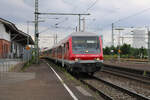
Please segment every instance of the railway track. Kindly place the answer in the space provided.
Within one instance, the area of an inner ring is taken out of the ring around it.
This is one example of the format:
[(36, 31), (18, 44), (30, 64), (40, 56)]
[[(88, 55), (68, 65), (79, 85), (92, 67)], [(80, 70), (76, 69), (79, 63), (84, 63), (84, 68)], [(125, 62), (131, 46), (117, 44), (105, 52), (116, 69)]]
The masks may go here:
[(103, 69), (102, 72), (108, 73), (113, 75), (126, 78), (134, 80), (145, 84), (150, 84), (150, 77), (146, 77), (139, 75), (131, 73), (121, 71), (110, 69)]
[(125, 88), (119, 86), (107, 81), (97, 77), (92, 77), (92, 79), (79, 79), (82, 83), (88, 86), (89, 88), (97, 93), (106, 100), (150, 100), (150, 98), (148, 98), (145, 96), (137, 93), (133, 91), (131, 91)]
[[(116, 68), (112, 67), (106, 67), (104, 66), (102, 70), (102, 72), (108, 73), (112, 73), (111, 74), (123, 77), (132, 79), (133, 80), (139, 81), (146, 84), (150, 84), (150, 76), (145, 76), (138, 73), (136, 73), (136, 69), (134, 73), (133, 73), (129, 71), (130, 72), (126, 71), (131, 69), (120, 68), (114, 67)], [(126, 70), (123, 70), (124, 69)], [(133, 69), (132, 70), (133, 72)]]
[(81, 82), (85, 85), (86, 85), (92, 90), (100, 95), (103, 99), (108, 100), (114, 100), (112, 97), (106, 94), (102, 91), (97, 89), (88, 83), (83, 80), (80, 80), (80, 82)]
[(97, 94), (105, 100), (150, 100), (150, 98), (146, 97), (147, 96), (140, 94), (142, 93), (135, 92), (132, 90), (128, 89), (123, 86), (117, 85), (116, 84), (106, 80), (103, 80), (102, 78), (87, 76), (86, 74), (86, 77), (82, 77), (82, 75), (73, 75), (73, 77), (74, 77), (79, 80), (79, 81), (87, 86)]
[[(129, 68), (124, 68), (116, 66), (104, 64), (103, 70), (111, 71), (119, 73), (126, 74), (133, 76), (139, 77), (150, 80), (150, 72), (148, 71), (141, 70)], [(145, 75), (144, 76), (144, 74), (145, 74)]]

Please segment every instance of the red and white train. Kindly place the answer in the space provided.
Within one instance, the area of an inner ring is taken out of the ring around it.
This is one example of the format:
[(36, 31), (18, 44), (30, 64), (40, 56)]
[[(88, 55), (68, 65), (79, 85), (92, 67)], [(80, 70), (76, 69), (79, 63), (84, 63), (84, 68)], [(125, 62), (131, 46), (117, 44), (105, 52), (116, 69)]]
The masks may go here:
[(102, 41), (101, 37), (96, 34), (97, 33), (83, 32), (75, 32), (73, 33), (61, 41), (57, 44), (52, 47), (52, 48), (44, 52), (43, 51), (44, 56), (45, 56), (50, 59), (55, 61), (56, 62), (61, 63), (63, 67), (65, 66), (67, 70), (74, 72), (83, 72), (88, 73), (92, 75), (97, 71), (98, 71), (101, 69), (103, 61), (103, 56)]

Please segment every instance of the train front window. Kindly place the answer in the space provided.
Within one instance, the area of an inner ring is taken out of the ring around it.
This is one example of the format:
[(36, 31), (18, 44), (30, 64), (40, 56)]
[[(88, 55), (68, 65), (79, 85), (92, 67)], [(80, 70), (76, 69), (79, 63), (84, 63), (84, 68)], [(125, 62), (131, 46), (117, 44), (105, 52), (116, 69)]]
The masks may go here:
[(72, 49), (74, 54), (93, 54), (100, 53), (100, 45), (99, 38), (97, 36), (93, 37), (95, 36), (91, 37), (83, 37), (79, 36), (81, 37), (77, 36), (79, 37), (72, 37)]

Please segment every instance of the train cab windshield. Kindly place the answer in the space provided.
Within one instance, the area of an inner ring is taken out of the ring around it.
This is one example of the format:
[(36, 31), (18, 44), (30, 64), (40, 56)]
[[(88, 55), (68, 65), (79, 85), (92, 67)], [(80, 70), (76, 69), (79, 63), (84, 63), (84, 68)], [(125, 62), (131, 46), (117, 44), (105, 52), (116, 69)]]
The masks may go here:
[(72, 46), (73, 54), (95, 54), (100, 53), (100, 44), (99, 37), (97, 36), (92, 36), (94, 37), (89, 36), (91, 37), (85, 36), (87, 37), (83, 36), (85, 37), (77, 36), (76, 37), (72, 37)]

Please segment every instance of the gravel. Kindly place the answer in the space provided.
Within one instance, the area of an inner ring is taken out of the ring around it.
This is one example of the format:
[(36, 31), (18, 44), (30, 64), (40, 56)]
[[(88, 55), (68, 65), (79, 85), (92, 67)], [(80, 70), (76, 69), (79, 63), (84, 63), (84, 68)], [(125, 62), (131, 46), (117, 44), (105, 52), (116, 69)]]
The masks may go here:
[(135, 92), (143, 95), (147, 97), (150, 97), (150, 85), (147, 85), (137, 81), (121, 77), (117, 76), (107, 73), (103, 72), (100, 72), (95, 75), (98, 77), (100, 77), (105, 80), (117, 85), (128, 89), (132, 91), (136, 91)]
[(102, 91), (106, 94), (110, 96), (115, 100), (136, 100), (136, 98), (134, 98), (131, 96), (118, 90), (119, 89), (116, 89), (110, 86), (105, 84), (102, 82), (95, 80), (87, 80), (85, 81), (89, 84), (93, 84), (91, 85)]

